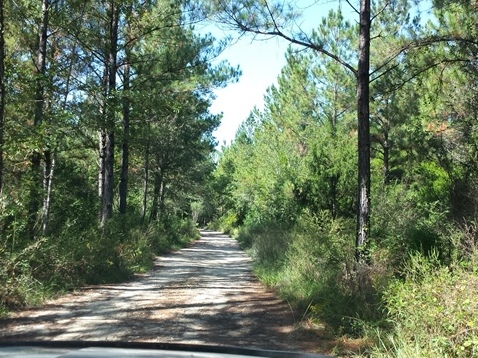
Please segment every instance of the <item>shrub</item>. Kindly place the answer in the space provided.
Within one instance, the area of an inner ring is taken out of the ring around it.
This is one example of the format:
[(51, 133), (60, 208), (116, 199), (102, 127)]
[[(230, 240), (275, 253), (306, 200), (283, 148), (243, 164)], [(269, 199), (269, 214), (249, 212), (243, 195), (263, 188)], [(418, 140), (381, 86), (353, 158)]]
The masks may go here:
[(258, 265), (277, 269), (283, 264), (287, 250), (289, 240), (287, 226), (283, 224), (274, 222), (267, 222), (265, 223), (259, 223), (247, 224), (240, 228), (238, 235), (238, 240), (244, 248), (248, 249), (251, 255)]
[(303, 310), (310, 308), (310, 313), (315, 317), (326, 323), (335, 333), (357, 335), (361, 335), (366, 326), (381, 320), (381, 315), (378, 309), (380, 295), (377, 289), (377, 282), (381, 276), (374, 267), (369, 265), (357, 266), (354, 260), (354, 225), (351, 221), (344, 219), (332, 219), (328, 212), (322, 212), (317, 216), (303, 215), (292, 232), (293, 238), (287, 254), (287, 259), (282, 276), (281, 289), (296, 301), (296, 305)]
[(232, 233), (236, 228), (237, 226), (237, 220), (238, 222), (237, 216), (234, 212), (230, 211), (228, 211), (225, 215), (220, 218), (218, 223), (216, 226), (216, 228), (228, 234)]
[(380, 275), (374, 270), (367, 268), (358, 272), (354, 266), (354, 256), (353, 223), (345, 219), (333, 219), (325, 210), (317, 215), (303, 214), (293, 226), (270, 222), (242, 227), (238, 237), (239, 241), (250, 248), (250, 252), (255, 260), (255, 270), (262, 281), (278, 290), (281, 295), (305, 316), (317, 318), (326, 323), (333, 331), (357, 335), (363, 333), (364, 326), (370, 322), (380, 320), (382, 316), (378, 309), (380, 298), (376, 288)]
[(449, 226), (447, 218), (448, 211), (445, 203), (437, 201), (428, 202), (416, 192), (400, 184), (383, 187), (374, 195), (372, 228), (370, 241), (372, 250), (378, 251), (382, 259), (381, 264), (396, 272), (400, 272), (410, 258), (410, 252), (420, 252), (426, 256), (433, 252), (438, 252), (440, 260), (444, 263), (451, 261), (453, 254), (449, 234)]
[(151, 267), (156, 254), (185, 246), (193, 239), (198, 238), (198, 231), (192, 220), (173, 217), (161, 224), (155, 223), (145, 227), (141, 223), (134, 215), (113, 217), (103, 228), (96, 227), (96, 220), (88, 226), (78, 221), (67, 221), (59, 235), (41, 237), (31, 244), (19, 249), (10, 244), (11, 249), (8, 253), (5, 245), (0, 246), (0, 314), (9, 309), (34, 304), (55, 293), (67, 290), (87, 284), (119, 282), (128, 278), (135, 272), (145, 271)]
[(199, 238), (199, 232), (194, 222), (189, 218), (170, 217), (166, 220), (163, 220), (161, 223), (157, 224), (156, 231), (157, 229), (156, 237), (154, 241), (154, 253), (158, 254), (166, 252), (172, 249), (175, 250), (186, 246), (193, 240)]
[(395, 280), (384, 294), (384, 304), (388, 311), (390, 319), (395, 326), (394, 334), (388, 339), (382, 342), (382, 351), (389, 352), (394, 356), (403, 351), (417, 351), (417, 357), (476, 357), (478, 353), (478, 322), (476, 315), (478, 308), (478, 272), (469, 270), (460, 265), (449, 267), (441, 265), (437, 253), (429, 257), (425, 257), (421, 254), (413, 254), (407, 267), (404, 280)]

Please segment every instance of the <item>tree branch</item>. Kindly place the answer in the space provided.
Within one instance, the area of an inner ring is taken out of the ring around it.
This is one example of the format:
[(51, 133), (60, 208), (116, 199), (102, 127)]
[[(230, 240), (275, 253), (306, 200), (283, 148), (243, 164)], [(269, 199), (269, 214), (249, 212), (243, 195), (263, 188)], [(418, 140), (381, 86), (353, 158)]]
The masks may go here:
[(354, 76), (357, 76), (357, 69), (337, 55), (326, 50), (323, 45), (315, 43), (307, 39), (306, 41), (284, 33), (279, 27), (276, 19), (272, 11), (267, 2), (265, 4), (269, 17), (273, 24), (271, 29), (254, 27), (240, 20), (236, 14), (241, 9), (238, 9), (234, 12), (223, 5), (222, 10), (228, 17), (228, 19), (223, 18), (221, 22), (227, 24), (231, 27), (244, 33), (251, 33), (256, 35), (269, 36), (276, 36), (284, 39), (293, 44), (301, 46), (321, 53), (329, 57), (339, 63), (354, 74)]

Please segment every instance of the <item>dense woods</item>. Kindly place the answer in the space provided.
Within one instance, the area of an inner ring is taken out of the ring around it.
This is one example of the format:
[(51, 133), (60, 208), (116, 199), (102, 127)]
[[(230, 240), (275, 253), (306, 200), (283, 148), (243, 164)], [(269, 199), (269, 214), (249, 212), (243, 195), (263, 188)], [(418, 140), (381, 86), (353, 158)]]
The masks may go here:
[[(403, 0), (340, 3), (320, 20), (309, 34), (297, 27), (303, 14), (293, 3), (242, 0), (227, 2), (214, 0), (198, 3), (162, 1), (110, 0), (97, 2), (70, 0), (0, 1), (0, 306), (4, 309), (30, 304), (49, 294), (84, 284), (125, 279), (134, 271), (147, 269), (154, 255), (194, 237), (197, 221), (234, 234), (255, 260), (257, 274), (312, 321), (324, 324), (332, 335), (363, 337), (365, 355), (403, 357), (458, 356), (478, 356), (478, 276), (476, 272), (478, 227), (478, 92), (478, 4), (472, 0), (420, 3)], [(209, 113), (214, 89), (236, 80), (240, 70), (213, 61), (226, 45), (209, 35), (199, 36), (192, 26), (206, 17), (241, 34), (279, 36), (291, 42), (282, 73), (266, 93), (264, 110), (254, 109), (239, 128), (234, 141), (216, 153), (213, 133), (222, 118)]]
[(0, 230), (0, 306), (11, 308), (34, 302), (51, 292), (72, 288), (82, 284), (124, 279), (134, 271), (148, 269), (154, 255), (173, 246), (181, 245), (197, 235), (191, 216), (191, 205), (198, 200), (204, 181), (213, 168), (212, 154), (216, 143), (212, 134), (220, 122), (220, 116), (209, 114), (214, 89), (236, 80), (239, 71), (224, 63), (211, 64), (226, 44), (208, 35), (198, 35), (192, 27), (201, 14), (184, 3), (165, 1), (68, 1), (53, 0), (33, 1), (1, 1), (0, 82), (0, 171), (1, 175)]

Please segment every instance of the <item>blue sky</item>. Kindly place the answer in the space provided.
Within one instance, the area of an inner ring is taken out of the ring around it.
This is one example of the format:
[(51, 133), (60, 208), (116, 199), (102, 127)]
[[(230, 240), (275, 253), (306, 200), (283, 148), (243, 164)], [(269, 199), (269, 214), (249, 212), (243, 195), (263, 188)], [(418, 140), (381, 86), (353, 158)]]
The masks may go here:
[(264, 41), (252, 41), (251, 38), (243, 38), (226, 50), (220, 58), (227, 59), (233, 66), (240, 65), (242, 75), (237, 83), (231, 84), (225, 88), (216, 90), (215, 93), (217, 97), (210, 109), (212, 113), (223, 113), (223, 117), (221, 125), (215, 133), (220, 146), (225, 140), (228, 145), (234, 137), (238, 127), (244, 121), (255, 106), (262, 110), (263, 106), (263, 97), (268, 87), (275, 83), (276, 79), (285, 63), (285, 53), (288, 45), (285, 41), (278, 39), (271, 39)]
[[(245, 35), (223, 52), (217, 61), (227, 59), (233, 67), (239, 65), (242, 71), (242, 75), (238, 83), (228, 85), (226, 88), (214, 91), (217, 97), (211, 108), (212, 113), (223, 113), (222, 124), (215, 133), (220, 147), (224, 141), (228, 144), (233, 140), (238, 127), (247, 117), (254, 107), (263, 108), (263, 97), (268, 87), (275, 83), (278, 76), (285, 63), (285, 55), (288, 45), (288, 41), (278, 38), (259, 38), (254, 39), (250, 36)], [(300, 27), (307, 31), (317, 26), (330, 9), (339, 7), (340, 0), (329, 1), (325, 0), (295, 0), (294, 5), (305, 10), (306, 14)], [(239, 34), (232, 32), (226, 32), (212, 25), (206, 27), (205, 31), (211, 32), (215, 37), (220, 38), (227, 35), (237, 38)], [(352, 12), (351, 8), (343, 1), (343, 9), (344, 15)]]

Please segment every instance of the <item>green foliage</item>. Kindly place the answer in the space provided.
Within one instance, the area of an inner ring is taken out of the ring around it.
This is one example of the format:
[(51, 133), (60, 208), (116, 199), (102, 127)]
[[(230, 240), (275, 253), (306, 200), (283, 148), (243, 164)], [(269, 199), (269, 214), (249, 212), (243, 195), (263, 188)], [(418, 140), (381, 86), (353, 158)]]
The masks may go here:
[(353, 234), (353, 221), (341, 219), (333, 219), (328, 212), (323, 212), (316, 216), (303, 213), (293, 226), (286, 226), (277, 222), (246, 224), (239, 229), (238, 239), (255, 260), (255, 271), (263, 282), (277, 289), (281, 295), (302, 314), (302, 318), (308, 317), (326, 323), (330, 330), (335, 333), (361, 335), (371, 322), (377, 322), (383, 318), (378, 308), (381, 299), (378, 290), (381, 286), (379, 273), (365, 268), (359, 272), (354, 271), (354, 249), (350, 238)]
[(24, 306), (28, 303), (30, 304), (39, 302), (46, 296), (46, 290), (44, 285), (34, 277), (29, 260), (29, 256), (37, 249), (37, 245), (26, 248), (19, 252), (12, 254), (3, 250), (3, 247), (0, 247), (0, 280), (1, 284), (0, 295), (0, 315), (7, 312), (7, 308), (19, 308)]
[(159, 225), (158, 229), (159, 233), (156, 237), (155, 248), (155, 253), (158, 254), (163, 253), (172, 249), (175, 250), (187, 246), (191, 241), (199, 238), (199, 232), (194, 222), (190, 218), (184, 219), (172, 217), (167, 221)]
[(232, 211), (228, 211), (225, 215), (221, 216), (217, 223), (217, 229), (218, 229), (226, 233), (232, 233), (237, 227), (237, 220), (238, 222), (237, 215)]
[(198, 231), (191, 219), (173, 219), (161, 225), (155, 223), (145, 227), (133, 216), (116, 216), (101, 229), (94, 225), (87, 227), (74, 224), (68, 225), (60, 235), (53, 237), (45, 237), (13, 254), (6, 251), (4, 247), (0, 248), (0, 260), (1, 264), (0, 277), (0, 310), (34, 304), (57, 292), (67, 290), (86, 284), (94, 284), (124, 281), (136, 272), (143, 272), (151, 268), (154, 258), (158, 254), (184, 247), (198, 237)]
[[(304, 34), (298, 37), (319, 47), (315, 53), (287, 51), (287, 63), (274, 86), (267, 91), (264, 111), (253, 111), (243, 124), (231, 146), (224, 148), (214, 175), (214, 187), (218, 189), (216, 220), (231, 232), (237, 232), (239, 240), (255, 260), (257, 274), (309, 317), (326, 322), (333, 332), (367, 336), (379, 342), (372, 355), (401, 357), (478, 356), (475, 311), (477, 232), (476, 226), (478, 182), (477, 88), (476, 3), (437, 1), (430, 17), (422, 20), (409, 1), (372, 4), (371, 83), (370, 117), (372, 153), (372, 194), (370, 239), (367, 249), (368, 263), (358, 265), (354, 258), (354, 214), (357, 209), (356, 184), (356, 115), (354, 111), (356, 78), (333, 59), (321, 54), (322, 49), (337, 55), (347, 63), (356, 63), (356, 25), (345, 20), (340, 11), (331, 11), (309, 37)], [(223, 10), (252, 31), (276, 29), (286, 31), (283, 15), (296, 16), (286, 8), (272, 7), (270, 13), (261, 12), (263, 3), (253, 4), (239, 1)], [(266, 21), (277, 14), (278, 24)]]
[(390, 319), (395, 327), (395, 335), (382, 341), (383, 350), (391, 356), (403, 356), (402, 352), (415, 351), (415, 357), (475, 357), (478, 353), (478, 322), (476, 316), (478, 305), (476, 300), (478, 284), (478, 276), (476, 271), (470, 271), (459, 266), (449, 267), (440, 265), (437, 254), (427, 258), (417, 253), (410, 258), (405, 274), (405, 280), (395, 280), (384, 294), (384, 303), (388, 310)]
[[(214, 167), (212, 156), (215, 144), (213, 134), (222, 117), (208, 112), (214, 97), (213, 90), (236, 80), (241, 72), (224, 61), (214, 64), (211, 60), (218, 57), (228, 41), (217, 41), (212, 35), (198, 35), (186, 21), (196, 22), (199, 12), (185, 3), (160, 0), (143, 3), (136, 1), (118, 1), (107, 5), (73, 0), (51, 3), (42, 15), (41, 3), (21, 0), (4, 4), (8, 25), (2, 29), (7, 53), (5, 89), (6, 101), (1, 150), (3, 159), (2, 172), (3, 186), (0, 193), (0, 307), (15, 307), (36, 302), (38, 298), (89, 283), (117, 282), (150, 268), (155, 255), (187, 244), (199, 234), (194, 221), (203, 223), (212, 210), (205, 198), (204, 184)], [(39, 49), (39, 31), (42, 27), (49, 36), (44, 49)], [(115, 213), (119, 195), (121, 215)], [(118, 35), (111, 27), (118, 20)], [(115, 19), (112, 7), (119, 11)]]
[(286, 254), (288, 247), (289, 241), (287, 225), (275, 222), (255, 223), (254, 222), (248, 223), (246, 222), (238, 231), (237, 239), (243, 248), (248, 249), (251, 255), (261, 267), (269, 267), (273, 270), (277, 270), (281, 268), (284, 263)]
[(383, 186), (374, 193), (374, 218), (372, 228), (372, 236), (376, 239), (372, 245), (372, 250), (376, 250), (378, 256), (384, 265), (398, 272), (408, 260), (410, 252), (419, 252), (427, 256), (435, 251), (440, 253), (440, 259), (444, 262), (449, 262), (454, 255), (449, 234), (449, 224), (447, 220), (448, 211), (445, 202), (429, 201), (430, 195), (422, 195), (429, 192), (423, 185), (416, 191), (403, 185)]

